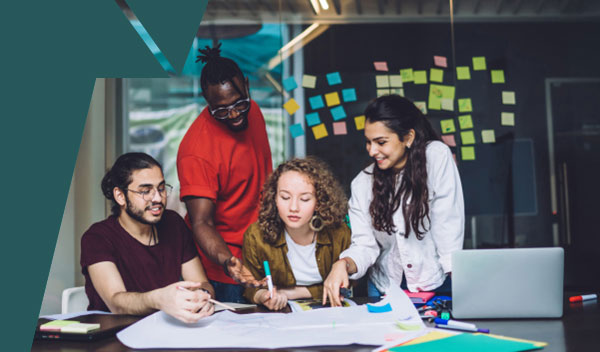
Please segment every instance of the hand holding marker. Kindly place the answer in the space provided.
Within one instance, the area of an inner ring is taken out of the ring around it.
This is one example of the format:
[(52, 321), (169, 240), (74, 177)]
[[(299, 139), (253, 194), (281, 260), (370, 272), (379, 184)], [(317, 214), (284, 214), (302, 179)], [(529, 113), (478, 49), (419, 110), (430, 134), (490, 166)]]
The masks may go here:
[(268, 261), (264, 261), (263, 263), (265, 271), (265, 275), (267, 279), (268, 288), (269, 292), (270, 298), (273, 298), (273, 283), (271, 275)]

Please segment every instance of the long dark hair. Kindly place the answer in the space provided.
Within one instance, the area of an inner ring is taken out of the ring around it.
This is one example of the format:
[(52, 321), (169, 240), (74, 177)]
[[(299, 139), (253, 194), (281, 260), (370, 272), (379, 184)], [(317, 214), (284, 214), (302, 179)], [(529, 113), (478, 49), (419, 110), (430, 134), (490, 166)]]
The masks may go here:
[[(401, 141), (409, 134), (411, 129), (415, 131), (414, 139), (410, 147), (406, 149), (407, 157), (406, 163), (402, 170), (391, 168), (384, 170), (379, 169), (376, 162), (373, 171), (373, 197), (369, 209), (374, 228), (379, 231), (384, 231), (391, 235), (396, 229), (393, 219), (393, 214), (401, 207), (405, 222), (405, 237), (408, 238), (411, 228), (420, 241), (427, 230), (425, 220), (429, 221), (429, 211), (426, 160), (426, 147), (430, 141), (440, 139), (429, 122), (419, 109), (410, 100), (397, 95), (385, 95), (370, 102), (365, 111), (366, 120), (370, 123), (379, 121), (398, 136)], [(399, 172), (403, 172), (399, 186), (397, 185)]]
[(220, 56), (220, 51), (221, 43), (219, 43), (214, 47), (207, 46), (203, 49), (197, 49), (202, 54), (197, 56), (196, 62), (201, 61), (205, 64), (201, 72), (200, 83), (203, 94), (208, 86), (211, 85), (221, 84), (227, 81), (231, 82), (232, 85), (241, 96), (245, 95), (244, 87), (238, 87), (233, 80), (234, 77), (239, 77), (242, 82), (244, 82), (244, 75), (236, 62), (231, 59)]

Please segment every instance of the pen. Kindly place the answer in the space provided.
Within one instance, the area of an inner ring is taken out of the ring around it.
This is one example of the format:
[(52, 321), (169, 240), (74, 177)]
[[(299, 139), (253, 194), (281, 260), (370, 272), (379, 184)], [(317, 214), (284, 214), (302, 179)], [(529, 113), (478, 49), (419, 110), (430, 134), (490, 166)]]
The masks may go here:
[(586, 294), (588, 295), (573, 296), (569, 298), (569, 301), (573, 303), (574, 302), (579, 302), (589, 300), (597, 299), (597, 295), (595, 294)]
[(267, 280), (268, 287), (270, 298), (273, 298), (273, 283), (271, 275), (268, 261), (264, 261), (263, 264), (265, 269), (265, 273)]
[(453, 327), (460, 327), (472, 329), (477, 329), (476, 325), (474, 324), (456, 321), (454, 320), (448, 320), (437, 318), (436, 317), (435, 322), (436, 324), (445, 325)]
[(434, 327), (443, 329), (461, 331), (471, 332), (490, 333), (489, 329), (474, 329), (463, 327), (445, 325), (437, 324)]
[[(231, 306), (216, 300), (211, 298), (209, 298), (209, 302), (213, 303), (214, 304), (219, 305), (229, 310), (235, 311), (235, 308)], [(186, 288), (181, 286), (177, 286), (175, 287), (179, 290), (186, 291), (191, 291)]]

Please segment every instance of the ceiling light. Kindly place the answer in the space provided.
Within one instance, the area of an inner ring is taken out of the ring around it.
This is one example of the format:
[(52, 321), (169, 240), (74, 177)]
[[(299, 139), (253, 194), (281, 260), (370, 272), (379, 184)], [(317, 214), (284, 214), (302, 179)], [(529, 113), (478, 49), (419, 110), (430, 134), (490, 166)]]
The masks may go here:
[(323, 9), (323, 10), (327, 10), (329, 9), (329, 5), (327, 0), (319, 0), (320, 4)]

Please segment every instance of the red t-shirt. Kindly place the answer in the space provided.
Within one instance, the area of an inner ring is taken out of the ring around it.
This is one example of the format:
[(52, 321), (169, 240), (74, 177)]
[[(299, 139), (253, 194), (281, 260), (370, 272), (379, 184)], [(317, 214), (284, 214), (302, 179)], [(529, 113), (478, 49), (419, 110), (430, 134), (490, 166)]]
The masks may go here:
[(81, 240), (81, 256), (80, 261), (85, 281), (85, 288), (89, 303), (88, 310), (95, 310), (110, 311), (95, 289), (89, 275), (88, 266), (99, 262), (108, 261), (115, 263), (128, 292), (147, 292), (180, 281), (182, 272), (182, 265), (197, 256), (195, 249), (191, 232), (181, 217), (174, 211), (166, 210), (160, 222), (156, 224), (158, 239), (158, 244), (150, 246), (141, 243), (129, 234), (120, 224), (116, 216), (111, 216), (100, 222), (93, 224), (84, 234)]
[[(267, 136), (264, 118), (257, 104), (251, 100), (251, 107), (248, 113), (248, 126), (246, 130), (237, 132), (229, 130), (225, 124), (215, 120), (206, 107), (189, 128), (180, 145), (177, 158), (177, 167), (181, 190), (180, 197), (192, 196), (208, 198), (215, 203), (214, 225), (227, 244), (233, 255), (241, 259), (241, 249), (244, 231), (257, 220), (260, 191), (268, 175), (272, 170), (271, 152)], [(209, 278), (219, 282), (236, 283), (225, 274), (222, 267), (206, 258), (198, 247), (202, 262)], [(185, 217), (189, 225), (189, 217)]]

